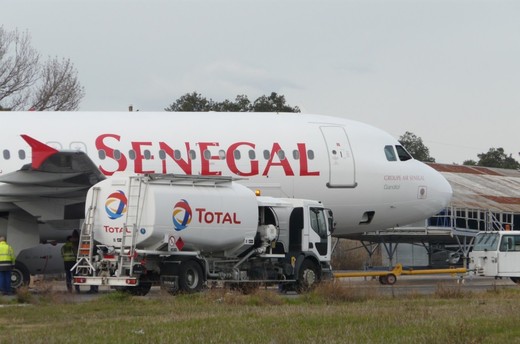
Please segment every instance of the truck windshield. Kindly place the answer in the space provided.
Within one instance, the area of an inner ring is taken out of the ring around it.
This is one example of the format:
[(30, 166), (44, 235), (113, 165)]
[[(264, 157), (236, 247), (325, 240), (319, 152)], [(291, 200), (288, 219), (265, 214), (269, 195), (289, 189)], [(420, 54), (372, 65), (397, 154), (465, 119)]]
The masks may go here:
[(498, 246), (499, 238), (499, 234), (497, 233), (481, 233), (477, 235), (474, 247), (473, 246), (473, 251), (496, 251)]

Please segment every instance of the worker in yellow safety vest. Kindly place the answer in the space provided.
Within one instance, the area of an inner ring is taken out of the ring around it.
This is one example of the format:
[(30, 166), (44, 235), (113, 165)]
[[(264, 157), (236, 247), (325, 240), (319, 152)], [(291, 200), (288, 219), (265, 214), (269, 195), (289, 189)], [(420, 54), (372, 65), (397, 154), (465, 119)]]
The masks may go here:
[(7, 244), (5, 237), (0, 236), (0, 291), (3, 295), (7, 295), (11, 294), (11, 273), (13, 268), (15, 264), (15, 256), (13, 248)]
[[(72, 283), (73, 275), (71, 270), (74, 266), (76, 262), (77, 251), (77, 247), (72, 241), (72, 236), (68, 236), (65, 243), (61, 249), (61, 254), (64, 262), (64, 266), (66, 277), (66, 284), (68, 292), (72, 292)], [(76, 293), (80, 292), (79, 286), (75, 286)]]

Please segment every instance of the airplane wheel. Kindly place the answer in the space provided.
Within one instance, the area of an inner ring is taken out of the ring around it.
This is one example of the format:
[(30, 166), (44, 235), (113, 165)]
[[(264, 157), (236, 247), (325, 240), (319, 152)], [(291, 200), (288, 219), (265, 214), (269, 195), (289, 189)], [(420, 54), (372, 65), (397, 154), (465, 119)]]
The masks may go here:
[(182, 292), (191, 293), (199, 292), (202, 288), (204, 280), (202, 269), (200, 265), (196, 261), (192, 260), (189, 260), (182, 263), (179, 269), (179, 287)]
[(17, 263), (13, 269), (11, 273), (11, 286), (14, 290), (20, 287), (28, 285), (30, 282), (30, 275), (28, 269), (23, 264), (19, 263)]

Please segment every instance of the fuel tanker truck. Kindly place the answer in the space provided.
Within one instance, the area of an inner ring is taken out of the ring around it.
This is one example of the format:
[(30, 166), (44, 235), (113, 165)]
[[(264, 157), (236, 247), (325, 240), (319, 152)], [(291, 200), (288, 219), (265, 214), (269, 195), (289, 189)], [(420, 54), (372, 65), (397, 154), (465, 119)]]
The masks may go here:
[(316, 200), (265, 197), (238, 183), (232, 177), (147, 174), (149, 175), (115, 175), (94, 185), (87, 194), (85, 221), (80, 232), (77, 261), (73, 269), (75, 285), (104, 285), (124, 290), (136, 295), (145, 295), (154, 284), (173, 294), (180, 292), (190, 293), (199, 291), (209, 283), (218, 282), (247, 291), (259, 284), (278, 285), (281, 290), (301, 292), (313, 287), (322, 280), (332, 277), (330, 262), (333, 224), (332, 212)]

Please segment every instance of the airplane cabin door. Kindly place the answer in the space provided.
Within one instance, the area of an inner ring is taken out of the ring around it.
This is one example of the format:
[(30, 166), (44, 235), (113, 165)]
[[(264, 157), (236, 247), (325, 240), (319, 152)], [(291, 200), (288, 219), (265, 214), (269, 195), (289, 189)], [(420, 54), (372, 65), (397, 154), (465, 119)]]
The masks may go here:
[(322, 126), (320, 128), (327, 146), (329, 162), (329, 180), (326, 187), (333, 188), (353, 188), (357, 186), (355, 170), (355, 161), (347, 134), (343, 127), (335, 126)]

